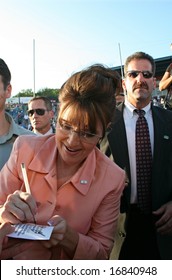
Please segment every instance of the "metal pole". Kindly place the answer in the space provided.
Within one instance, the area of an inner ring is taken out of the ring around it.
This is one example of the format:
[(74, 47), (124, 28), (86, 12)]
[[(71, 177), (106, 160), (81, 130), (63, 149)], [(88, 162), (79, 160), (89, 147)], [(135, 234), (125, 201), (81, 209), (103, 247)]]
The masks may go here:
[(121, 70), (121, 74), (122, 80), (124, 78), (122, 65), (122, 61), (121, 52), (120, 43), (118, 43), (119, 49), (120, 58)]
[[(122, 79), (123, 81), (124, 77), (122, 65), (122, 59), (121, 52), (120, 43), (118, 43), (119, 47), (120, 60), (121, 68), (121, 74)], [(124, 93), (125, 96), (126, 94), (126, 90), (123, 89)]]
[(35, 97), (35, 39), (33, 39), (33, 97)]

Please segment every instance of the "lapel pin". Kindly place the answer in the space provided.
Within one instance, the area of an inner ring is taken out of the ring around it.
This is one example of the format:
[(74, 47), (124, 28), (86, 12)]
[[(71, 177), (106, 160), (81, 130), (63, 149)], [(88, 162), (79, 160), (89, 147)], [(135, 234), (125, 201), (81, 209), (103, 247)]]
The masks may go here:
[(164, 135), (164, 139), (169, 139), (169, 136), (168, 135)]
[(87, 180), (81, 180), (80, 183), (83, 184), (87, 184)]

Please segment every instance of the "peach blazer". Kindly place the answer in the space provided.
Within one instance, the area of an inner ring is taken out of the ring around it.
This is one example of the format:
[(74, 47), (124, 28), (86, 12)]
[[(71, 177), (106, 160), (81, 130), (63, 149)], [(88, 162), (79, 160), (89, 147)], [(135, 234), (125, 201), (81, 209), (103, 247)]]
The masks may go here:
[[(21, 136), (15, 141), (11, 155), (8, 161), (0, 173), (0, 205), (4, 204), (8, 195), (17, 190), (21, 190), (25, 191), (21, 169), (21, 163), (24, 162), (26, 166), (32, 194), (36, 201), (39, 202), (38, 211), (35, 217), (37, 224), (46, 224), (49, 219), (54, 215), (59, 215), (66, 219), (69, 225), (79, 233), (79, 241), (73, 259), (108, 259), (113, 245), (120, 205), (120, 199), (124, 186), (125, 176), (125, 172), (102, 153), (99, 149), (95, 148), (89, 155), (81, 167), (71, 179), (58, 189), (56, 185), (56, 179), (58, 175), (56, 172), (56, 161), (58, 156), (58, 152), (55, 140), (55, 135), (47, 136)], [(50, 249), (44, 248), (40, 241), (31, 241), (11, 238), (2, 252), (1, 259), (69, 259), (64, 249), (59, 245)]]

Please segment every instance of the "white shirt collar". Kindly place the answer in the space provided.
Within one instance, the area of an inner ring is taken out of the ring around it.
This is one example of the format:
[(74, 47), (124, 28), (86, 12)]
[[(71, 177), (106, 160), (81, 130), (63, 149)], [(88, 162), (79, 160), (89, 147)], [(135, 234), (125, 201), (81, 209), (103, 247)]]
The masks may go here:
[[(125, 110), (126, 110), (129, 117), (132, 118), (134, 114), (134, 110), (137, 109), (137, 108), (132, 105), (127, 99), (126, 97), (125, 99), (125, 103), (124, 101), (125, 106)], [(149, 111), (150, 113), (151, 108), (151, 101), (148, 105), (141, 109), (145, 111), (145, 113), (146, 115)]]
[(35, 131), (34, 133), (40, 136), (45, 136), (46, 135), (53, 134), (53, 132), (52, 127), (44, 134), (39, 133), (41, 132)]

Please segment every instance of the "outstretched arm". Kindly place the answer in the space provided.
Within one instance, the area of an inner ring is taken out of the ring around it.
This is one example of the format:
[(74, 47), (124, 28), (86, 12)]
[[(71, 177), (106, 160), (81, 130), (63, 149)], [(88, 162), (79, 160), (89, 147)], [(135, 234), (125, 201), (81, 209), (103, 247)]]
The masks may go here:
[(170, 65), (166, 70), (159, 84), (159, 90), (161, 91), (167, 89), (172, 83), (172, 75), (169, 73), (171, 72), (170, 69), (172, 68), (171, 63)]

